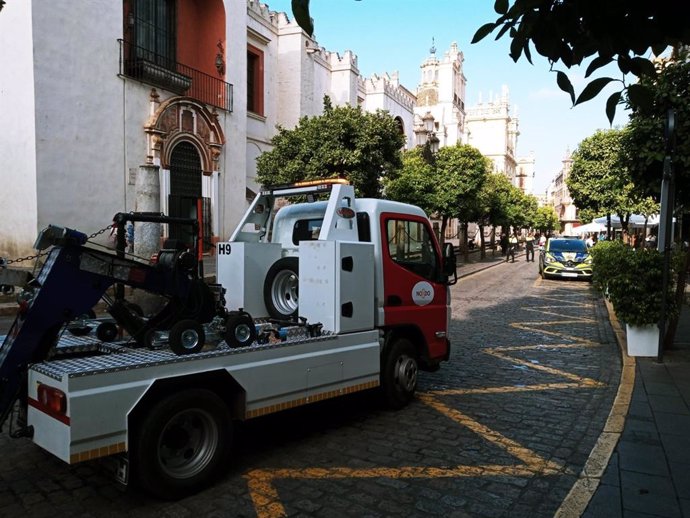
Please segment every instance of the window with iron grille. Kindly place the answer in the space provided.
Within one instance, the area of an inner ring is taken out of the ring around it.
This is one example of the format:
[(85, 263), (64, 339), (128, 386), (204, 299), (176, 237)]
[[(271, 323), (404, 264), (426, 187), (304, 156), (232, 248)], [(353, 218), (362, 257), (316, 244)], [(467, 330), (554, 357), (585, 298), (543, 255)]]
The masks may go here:
[(175, 69), (176, 53), (176, 23), (175, 0), (133, 0), (134, 8), (131, 14), (133, 24), (134, 44), (136, 49), (137, 57), (152, 62), (169, 69)]

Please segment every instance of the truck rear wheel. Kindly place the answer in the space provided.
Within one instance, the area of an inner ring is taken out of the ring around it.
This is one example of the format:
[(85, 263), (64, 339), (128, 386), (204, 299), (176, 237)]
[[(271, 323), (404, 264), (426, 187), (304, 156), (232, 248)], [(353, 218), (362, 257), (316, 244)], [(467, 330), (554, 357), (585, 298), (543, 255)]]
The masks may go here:
[(269, 314), (272, 318), (279, 319), (289, 319), (296, 316), (298, 308), (298, 272), (299, 265), (297, 257), (284, 257), (275, 262), (270, 268), (267, 273), (264, 285), (264, 303)]
[(393, 409), (399, 409), (407, 405), (413, 398), (417, 383), (418, 364), (415, 346), (409, 340), (402, 338), (397, 338), (391, 345), (382, 363), (381, 378), (381, 387), (385, 403)]
[(169, 337), (170, 349), (178, 355), (190, 354), (200, 352), (205, 343), (205, 334), (202, 326), (198, 321), (187, 319), (175, 323), (170, 330)]
[(164, 398), (149, 410), (138, 428), (139, 433), (133, 454), (135, 476), (140, 486), (147, 491), (163, 499), (174, 499), (196, 492), (213, 482), (226, 463), (230, 448), (232, 429), (231, 419), (227, 406), (214, 392), (204, 389), (187, 389)]

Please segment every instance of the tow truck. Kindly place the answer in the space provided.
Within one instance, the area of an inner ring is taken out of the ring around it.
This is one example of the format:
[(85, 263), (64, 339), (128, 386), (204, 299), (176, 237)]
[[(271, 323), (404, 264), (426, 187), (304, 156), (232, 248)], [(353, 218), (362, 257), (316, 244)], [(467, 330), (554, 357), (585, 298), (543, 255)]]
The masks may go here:
[[(450, 284), (456, 282), (454, 250), (450, 244), (441, 249), (426, 215), (418, 207), (386, 200), (356, 198), (354, 188), (343, 180), (309, 182), (266, 188), (257, 195), (228, 241), (216, 243), (217, 283), (209, 287), (202, 282), (199, 267), (185, 249), (162, 250), (153, 266), (124, 256), (124, 222), (139, 217), (155, 222), (156, 216), (117, 215), (118, 251), (95, 250), (80, 232), (51, 226), (38, 236), (37, 249), (51, 247), (46, 262), (23, 296), (15, 322), (0, 347), (0, 426), (9, 419), (13, 437), (29, 437), (33, 442), (69, 464), (106, 457), (116, 460), (118, 480), (135, 483), (160, 498), (178, 498), (209, 485), (228, 464), (233, 423), (358, 391), (377, 389), (391, 408), (400, 409), (414, 397), (419, 369), (434, 371), (449, 357)], [(114, 319), (124, 329), (123, 340), (105, 342), (89, 336), (71, 336), (63, 331), (70, 321), (92, 308), (103, 296)], [(112, 300), (104, 293), (112, 284), (133, 286), (169, 297), (170, 301), (160, 313), (148, 318), (137, 316), (121, 295)], [(214, 344), (204, 340), (209, 333), (221, 336)]]

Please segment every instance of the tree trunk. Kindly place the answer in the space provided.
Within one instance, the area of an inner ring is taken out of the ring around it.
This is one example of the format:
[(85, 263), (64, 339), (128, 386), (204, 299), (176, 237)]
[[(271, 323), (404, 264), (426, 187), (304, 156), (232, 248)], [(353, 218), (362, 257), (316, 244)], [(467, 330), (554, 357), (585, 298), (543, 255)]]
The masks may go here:
[(479, 224), (481, 225), (478, 225), (480, 232), (480, 257), (482, 260), (485, 259), (486, 255), (485, 248), (484, 225)]
[(492, 250), (492, 257), (495, 256), (496, 247), (495, 240), (496, 231), (496, 227), (494, 224), (491, 229), (490, 240), (490, 246)]
[(464, 261), (466, 264), (469, 260), (468, 239), (467, 233), (468, 231), (468, 222), (462, 222), (462, 246)]
[(439, 239), (442, 249), (445, 243), (445, 233), (448, 221), (448, 217), (447, 216), (443, 216), (441, 222), (440, 234)]
[(675, 301), (679, 310), (673, 317), (669, 319), (664, 341), (664, 350), (672, 349), (674, 344), (676, 332), (680, 317), (680, 312), (682, 307), (687, 279), (687, 272), (690, 265), (690, 249), (685, 254), (680, 270), (678, 273), (675, 297)]
[(611, 214), (610, 212), (606, 214), (607, 220), (606, 226), (607, 228), (607, 240), (610, 241), (612, 240), (611, 229)]

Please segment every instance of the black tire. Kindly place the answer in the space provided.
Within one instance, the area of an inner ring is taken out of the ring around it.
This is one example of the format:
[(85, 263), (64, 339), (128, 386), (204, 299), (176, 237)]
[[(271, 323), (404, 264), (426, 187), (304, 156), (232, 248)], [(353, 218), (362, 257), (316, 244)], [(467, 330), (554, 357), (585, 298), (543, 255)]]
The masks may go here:
[(178, 499), (204, 488), (217, 479), (220, 472), (227, 464), (232, 436), (232, 424), (228, 408), (221, 398), (211, 390), (191, 388), (168, 396), (149, 409), (138, 427), (132, 456), (134, 476), (138, 484), (145, 490), (160, 498), (167, 499)]
[(118, 335), (118, 329), (115, 323), (109, 322), (103, 322), (97, 326), (96, 331), (96, 335), (98, 339), (104, 342), (110, 342), (116, 339)]
[(399, 409), (407, 405), (413, 398), (417, 383), (418, 364), (416, 348), (409, 340), (402, 338), (396, 338), (391, 344), (382, 362), (381, 377), (381, 388), (385, 404), (393, 409)]
[(275, 262), (268, 271), (266, 277), (264, 284), (264, 302), (270, 317), (277, 319), (291, 319), (297, 317), (298, 305), (298, 282), (299, 262), (297, 257), (284, 257)]
[(179, 355), (192, 354), (201, 351), (205, 343), (205, 333), (201, 324), (195, 320), (187, 319), (175, 323), (170, 330), (169, 337), (169, 343), (172, 351)]
[(247, 313), (231, 312), (228, 316), (225, 323), (226, 329), (224, 338), (229, 347), (234, 348), (250, 346), (257, 338), (256, 329), (252, 317)]

